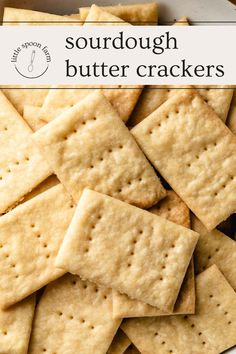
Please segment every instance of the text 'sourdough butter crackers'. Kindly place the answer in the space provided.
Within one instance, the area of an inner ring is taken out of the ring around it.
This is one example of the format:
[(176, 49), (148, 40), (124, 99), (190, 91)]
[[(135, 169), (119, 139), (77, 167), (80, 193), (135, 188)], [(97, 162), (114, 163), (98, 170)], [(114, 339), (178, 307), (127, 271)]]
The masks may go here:
[[(188, 86), (132, 86), (114, 85), (110, 88), (105, 86), (47, 87), (5, 87), (0, 94), (0, 133), (1, 147), (0, 170), (0, 214), (5, 214), (0, 217), (0, 354), (218, 354), (236, 345), (236, 241), (215, 228), (236, 211), (236, 143), (235, 94), (230, 86), (193, 87), (190, 82)], [(160, 10), (155, 2), (145, 4), (82, 7), (73, 13), (63, 16), (22, 9), (5, 8), (3, 19), (13, 25), (38, 25), (46, 24), (73, 26), (124, 25), (127, 32), (131, 25), (157, 25)], [(185, 16), (172, 24), (183, 26), (190, 24)]]

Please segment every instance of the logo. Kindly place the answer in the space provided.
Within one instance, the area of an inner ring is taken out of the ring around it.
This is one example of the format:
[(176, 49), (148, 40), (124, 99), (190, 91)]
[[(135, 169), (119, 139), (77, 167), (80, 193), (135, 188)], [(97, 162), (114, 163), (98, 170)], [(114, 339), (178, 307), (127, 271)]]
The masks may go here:
[(23, 77), (29, 79), (35, 79), (40, 77), (44, 75), (47, 71), (49, 67), (51, 60), (51, 56), (49, 50), (49, 48), (41, 43), (32, 41), (30, 42), (26, 42), (21, 44), (18, 48), (14, 49), (13, 54), (11, 58), (11, 62), (14, 63), (15, 70)]

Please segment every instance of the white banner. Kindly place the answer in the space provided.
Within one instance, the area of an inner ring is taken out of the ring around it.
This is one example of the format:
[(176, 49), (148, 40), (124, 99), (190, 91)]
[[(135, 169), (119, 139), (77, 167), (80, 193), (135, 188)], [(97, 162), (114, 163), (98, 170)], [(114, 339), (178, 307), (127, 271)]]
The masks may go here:
[(203, 85), (227, 85), (236, 84), (235, 45), (236, 31), (236, 26), (112, 26), (37, 26), (0, 26), (0, 35), (1, 52), (0, 61), (0, 85), (59, 85), (93, 85), (97, 84), (112, 85), (120, 84), (131, 85), (141, 84), (172, 85), (194, 84)]

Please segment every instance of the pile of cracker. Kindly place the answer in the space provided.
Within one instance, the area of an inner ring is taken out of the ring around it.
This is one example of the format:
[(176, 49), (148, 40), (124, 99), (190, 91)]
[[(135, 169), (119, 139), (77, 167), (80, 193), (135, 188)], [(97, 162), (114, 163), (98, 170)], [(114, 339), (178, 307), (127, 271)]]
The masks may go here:
[[(40, 88), (6, 87), (0, 93), (0, 127), (1, 145), (0, 170), (0, 354), (138, 354), (218, 354), (236, 345), (236, 244), (233, 237), (232, 216), (236, 209), (236, 97), (233, 87), (187, 87), (143, 86), (84, 87)], [(5, 24), (23, 25), (49, 21), (71, 25), (105, 24), (157, 24), (157, 8), (155, 3), (101, 8), (95, 6), (80, 9), (80, 13), (65, 17), (26, 10), (6, 8), (4, 14)], [(182, 18), (176, 25), (188, 25), (187, 18)]]

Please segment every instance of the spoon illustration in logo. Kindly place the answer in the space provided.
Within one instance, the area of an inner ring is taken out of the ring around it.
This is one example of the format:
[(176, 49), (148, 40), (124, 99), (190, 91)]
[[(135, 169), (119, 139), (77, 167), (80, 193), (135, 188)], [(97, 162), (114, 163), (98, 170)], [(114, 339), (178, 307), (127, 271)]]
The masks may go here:
[(33, 63), (34, 65), (35, 55), (36, 53), (34, 49), (31, 54), (31, 58), (30, 63), (28, 67), (28, 71), (31, 72), (34, 70), (34, 66)]

